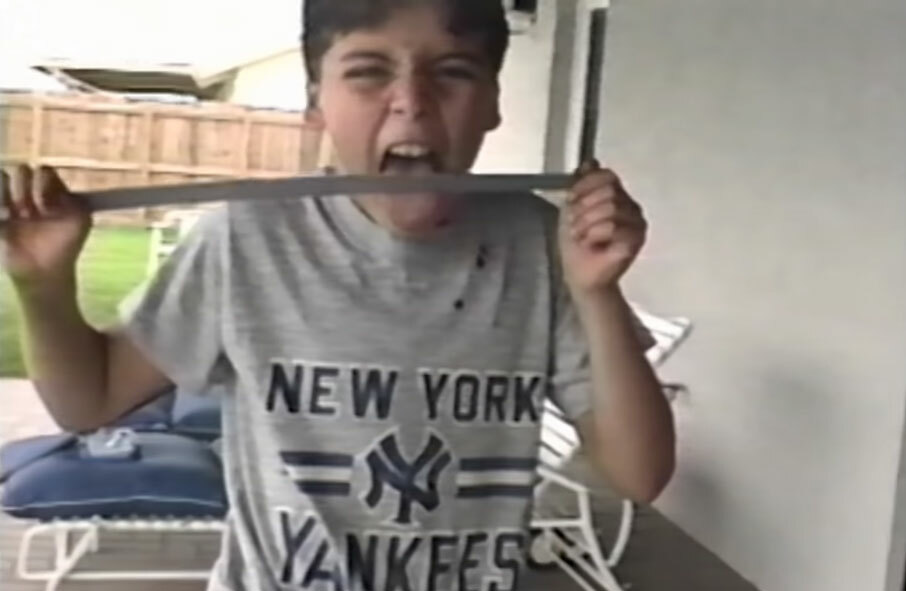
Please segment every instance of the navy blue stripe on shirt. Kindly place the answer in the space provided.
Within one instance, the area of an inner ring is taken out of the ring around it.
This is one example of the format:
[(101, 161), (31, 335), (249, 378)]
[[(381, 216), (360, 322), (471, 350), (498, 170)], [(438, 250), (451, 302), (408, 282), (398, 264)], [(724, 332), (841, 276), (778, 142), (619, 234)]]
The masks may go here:
[(320, 481), (316, 480), (305, 480), (301, 481), (296, 481), (295, 483), (299, 491), (306, 494), (320, 496), (348, 496), (350, 493), (350, 483), (346, 482)]
[(502, 497), (511, 498), (527, 498), (533, 496), (534, 486), (508, 485), (476, 485), (474, 486), (461, 486), (458, 490), (458, 496), (461, 498), (468, 498), (472, 499), (477, 498)]
[(460, 461), (460, 471), (473, 471), (477, 472), (482, 471), (515, 470), (536, 470), (538, 459), (534, 457), (526, 458), (502, 457), (480, 457), (478, 458), (467, 458)]
[(290, 466), (307, 466), (330, 467), (352, 467), (353, 463), (353, 456), (346, 454), (323, 452), (297, 451), (299, 452), (281, 452), (280, 455), (284, 463)]

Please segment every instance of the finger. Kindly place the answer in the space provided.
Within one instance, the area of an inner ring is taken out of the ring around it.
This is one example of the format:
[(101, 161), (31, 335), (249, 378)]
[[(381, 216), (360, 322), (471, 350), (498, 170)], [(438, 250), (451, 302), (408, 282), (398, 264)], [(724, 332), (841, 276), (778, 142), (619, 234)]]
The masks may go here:
[(606, 223), (594, 226), (588, 230), (580, 241), (584, 247), (594, 248), (607, 247), (612, 249), (613, 254), (625, 253), (630, 254), (640, 249), (645, 241), (645, 233), (641, 230), (610, 225)]
[(592, 158), (582, 162), (577, 169), (575, 173), (576, 178), (578, 179), (596, 170), (600, 169), (600, 164), (598, 160), (594, 158)]
[(568, 203), (574, 203), (581, 200), (586, 196), (594, 192), (611, 186), (615, 190), (620, 189), (620, 183), (619, 179), (614, 172), (608, 169), (596, 169), (579, 178), (573, 186), (568, 199)]
[(633, 215), (629, 216), (619, 213), (608, 215), (605, 211), (590, 214), (570, 228), (571, 232), (578, 240), (584, 240), (592, 228), (599, 226), (612, 227), (612, 233), (618, 233), (623, 230), (627, 231), (640, 233), (644, 236), (647, 232), (647, 223), (645, 219), (641, 217)]
[(636, 229), (642, 229), (647, 230), (648, 224), (644, 216), (634, 213), (630, 213), (618, 211), (615, 215), (614, 218), (619, 228), (626, 228), (631, 230)]
[(12, 183), (12, 198), (18, 217), (26, 219), (33, 219), (39, 216), (37, 209), (34, 204), (32, 197), (32, 171), (30, 167), (26, 165), (19, 165), (13, 170)]
[(626, 200), (618, 198), (614, 203), (616, 207), (616, 217), (624, 221), (629, 224), (634, 225), (638, 223), (645, 223), (645, 212), (639, 204), (631, 200)]
[(585, 228), (599, 222), (613, 220), (618, 213), (617, 205), (612, 201), (600, 199), (597, 203), (590, 207), (584, 207), (568, 214), (568, 225), (572, 228)]
[(617, 211), (618, 207), (616, 192), (607, 188), (596, 191), (585, 196), (575, 202), (568, 204), (566, 214), (569, 219), (578, 219), (590, 212), (602, 207), (607, 207)]
[[(613, 220), (634, 227), (644, 225), (645, 219), (642, 210), (627, 206), (622, 206), (616, 201), (600, 196), (584, 202), (582, 207), (567, 211), (564, 217), (567, 225), (571, 227), (582, 227), (605, 220)], [(583, 206), (587, 203), (588, 207)]]
[(34, 175), (32, 192), (36, 207), (42, 215), (50, 215), (65, 208), (69, 203), (69, 192), (55, 169), (47, 166), (41, 166)]
[[(616, 256), (632, 256), (640, 251), (646, 241), (646, 237), (643, 232), (624, 228), (618, 228), (607, 244), (610, 249), (612, 254)], [(593, 243), (593, 247), (598, 246)]]
[(10, 176), (6, 171), (0, 171), (0, 191), (2, 191), (2, 206), (6, 213), (8, 220), (13, 220), (18, 217), (16, 208), (12, 196), (11, 188), (12, 184)]
[(0, 168), (0, 196), (5, 199), (10, 192), (10, 177), (8, 173), (4, 170)]
[(610, 242), (613, 238), (617, 230), (617, 226), (616, 222), (609, 220), (601, 221), (586, 227), (573, 229), (572, 234), (574, 241), (588, 245), (606, 244)]
[(615, 200), (620, 211), (634, 212), (640, 214), (643, 212), (642, 206), (636, 201), (623, 189), (619, 187)]

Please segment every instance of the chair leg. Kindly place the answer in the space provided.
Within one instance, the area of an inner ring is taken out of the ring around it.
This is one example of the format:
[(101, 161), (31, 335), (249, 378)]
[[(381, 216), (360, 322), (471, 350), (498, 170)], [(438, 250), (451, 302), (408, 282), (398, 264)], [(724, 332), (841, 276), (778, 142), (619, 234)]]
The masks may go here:
[(595, 575), (596, 582), (609, 591), (622, 591), (622, 588), (612, 572), (604, 556), (593, 526), (592, 514), (588, 494), (583, 494), (578, 497), (581, 522), (580, 529), (596, 570)]
[(37, 524), (26, 529), (22, 536), (16, 556), (16, 569), (17, 577), (23, 580), (34, 581), (47, 580), (39, 576), (41, 575), (30, 570), (29, 565), (29, 559), (32, 553), (34, 539), (47, 531), (53, 532), (53, 526), (45, 524)]
[(619, 531), (608, 558), (607, 563), (610, 568), (616, 567), (622, 559), (628, 544), (632, 531), (635, 510), (635, 506), (631, 501), (625, 500), (622, 503), (622, 513)]
[(531, 529), (531, 536), (527, 556), (527, 564), (531, 569), (538, 570), (554, 569), (557, 568), (556, 558), (550, 546), (545, 528)]
[[(74, 569), (83, 558), (90, 552), (96, 538), (96, 528), (92, 527), (83, 532), (81, 536), (71, 549), (65, 548), (62, 556), (58, 554), (55, 557), (56, 568), (52, 577), (47, 580), (46, 591), (57, 591), (58, 587)], [(68, 530), (63, 529), (66, 525), (59, 525), (57, 528), (57, 534), (63, 533), (65, 537), (62, 538), (58, 537), (57, 540), (68, 538)], [(58, 545), (57, 549), (59, 552), (60, 548)]]
[[(28, 581), (46, 581), (45, 591), (56, 591), (60, 585), (75, 568), (83, 557), (90, 552), (97, 539), (97, 526), (86, 527), (82, 526), (77, 527), (64, 523), (41, 524), (30, 527), (24, 533), (19, 546), (16, 571), (19, 578)], [(54, 553), (52, 570), (37, 572), (29, 568), (29, 559), (32, 552), (34, 539), (43, 534), (51, 534), (53, 539)], [(77, 529), (81, 530), (81, 535), (75, 543), (70, 546), (70, 534)]]
[(97, 554), (99, 551), (100, 527), (96, 525), (92, 525), (91, 529), (88, 533), (90, 537), (89, 546), (89, 552)]
[(56, 524), (54, 530), (54, 564), (56, 569), (59, 570), (64, 563), (69, 550), (69, 530), (59, 524)]

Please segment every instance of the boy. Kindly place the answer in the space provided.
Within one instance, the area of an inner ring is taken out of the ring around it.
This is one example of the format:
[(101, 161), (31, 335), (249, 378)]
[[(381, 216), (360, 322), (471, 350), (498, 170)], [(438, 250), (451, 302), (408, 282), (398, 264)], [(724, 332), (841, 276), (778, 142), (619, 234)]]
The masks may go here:
[[(216, 590), (341, 589), (515, 589), (519, 583), (538, 444), (541, 403), (549, 394), (577, 424), (591, 455), (621, 494), (649, 502), (663, 489), (674, 467), (674, 437), (670, 413), (647, 361), (618, 282), (643, 246), (646, 228), (640, 209), (611, 172), (586, 163), (561, 214), (531, 195), (463, 199), (440, 194), (338, 197), (229, 205), (208, 215), (163, 268), (122, 330), (103, 334), (88, 326), (77, 309), (74, 267), (91, 219), (51, 170), (19, 169), (11, 181), (9, 206), (17, 216), (4, 233), (5, 265), (14, 280), (28, 329), (27, 350), (31, 375), (48, 409), (64, 428), (83, 432), (111, 422), (172, 382), (191, 389), (215, 383), (227, 384), (224, 400), (224, 460), (231, 511), (224, 546), (209, 587)], [(501, 3), (487, 0), (309, 0), (306, 4), (304, 46), (311, 87), (309, 117), (328, 132), (343, 173), (395, 175), (469, 171), (486, 134), (500, 124), (497, 81), (509, 38)]]

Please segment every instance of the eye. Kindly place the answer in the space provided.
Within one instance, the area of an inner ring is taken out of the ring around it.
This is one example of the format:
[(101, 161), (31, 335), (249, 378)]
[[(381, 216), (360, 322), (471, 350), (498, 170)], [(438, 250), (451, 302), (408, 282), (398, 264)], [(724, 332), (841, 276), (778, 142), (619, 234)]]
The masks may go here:
[(477, 76), (474, 71), (469, 68), (462, 66), (444, 66), (439, 68), (438, 72), (442, 77), (460, 80), (473, 80), (477, 78)]
[(345, 72), (344, 77), (345, 79), (354, 80), (364, 80), (385, 78), (389, 76), (389, 73), (387, 69), (379, 66), (362, 66), (364, 67), (353, 68)]

